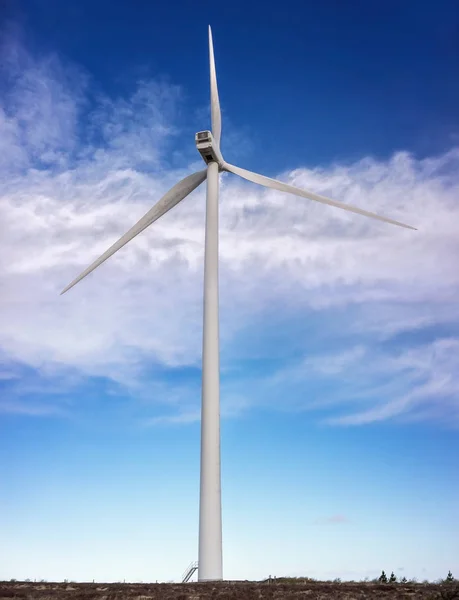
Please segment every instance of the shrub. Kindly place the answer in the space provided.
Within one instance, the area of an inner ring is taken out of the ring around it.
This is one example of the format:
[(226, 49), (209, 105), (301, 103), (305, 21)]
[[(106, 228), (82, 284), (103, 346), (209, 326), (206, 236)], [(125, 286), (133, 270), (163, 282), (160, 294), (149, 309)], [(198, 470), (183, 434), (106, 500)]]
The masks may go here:
[(440, 596), (442, 600), (458, 600), (459, 598), (459, 585), (448, 585), (447, 588), (440, 591)]
[(378, 580), (381, 583), (387, 583), (388, 581), (387, 577), (384, 570), (383, 570)]

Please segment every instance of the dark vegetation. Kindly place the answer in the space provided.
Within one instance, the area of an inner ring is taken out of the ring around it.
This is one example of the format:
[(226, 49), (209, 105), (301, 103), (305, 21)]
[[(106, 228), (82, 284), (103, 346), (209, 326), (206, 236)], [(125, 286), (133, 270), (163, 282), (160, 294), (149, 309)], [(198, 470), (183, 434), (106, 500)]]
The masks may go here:
[(374, 581), (354, 582), (342, 582), (338, 579), (331, 582), (324, 582), (306, 578), (284, 578), (270, 579), (260, 582), (247, 582), (191, 583), (184, 584), (166, 583), (149, 584), (115, 583), (108, 584), (92, 583), (75, 583), (21, 582), (13, 581), (0, 583), (0, 600), (9, 600), (13, 598), (28, 600), (332, 600), (365, 600), (369, 599), (390, 600), (459, 600), (459, 582), (449, 573), (447, 578), (441, 582), (435, 583), (408, 581), (404, 578), (398, 583), (393, 573), (388, 577), (383, 571), (380, 577)]

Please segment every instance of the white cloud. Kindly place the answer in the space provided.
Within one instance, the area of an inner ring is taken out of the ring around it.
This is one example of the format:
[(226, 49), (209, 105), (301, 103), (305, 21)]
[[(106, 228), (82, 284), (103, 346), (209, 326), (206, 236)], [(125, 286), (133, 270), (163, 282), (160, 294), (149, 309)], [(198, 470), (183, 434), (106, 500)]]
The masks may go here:
[(27, 168), (33, 160), (40, 165), (49, 168), (67, 165), (78, 141), (77, 128), (81, 110), (85, 101), (84, 93), (87, 86), (87, 78), (81, 70), (72, 65), (63, 66), (56, 55), (50, 55), (37, 59), (25, 50), (16, 35), (7, 30), (2, 32), (2, 42), (0, 48), (2, 58), (1, 75), (11, 90), (3, 96), (3, 105), (0, 109), (0, 121), (2, 129), (2, 166), (10, 167), (12, 171)]
[[(168, 188), (198, 165), (168, 168), (167, 155), (174, 139), (179, 151), (194, 140), (176, 138), (175, 108), (181, 100), (179, 87), (143, 81), (129, 98), (109, 99), (98, 93), (96, 108), (89, 109), (85, 96), (90, 80), (76, 68), (64, 66), (57, 58), (33, 59), (19, 46), (12, 45), (8, 57), (11, 90), (0, 110), (1, 165), (0, 208), (2, 251), (0, 258), (0, 347), (5, 359), (45, 372), (62, 370), (82, 377), (98, 375), (132, 386), (147, 363), (200, 366), (205, 186), (196, 192), (62, 298), (59, 291), (151, 207)], [(260, 188), (225, 174), (221, 181), (221, 262), (222, 344), (235, 347), (249, 325), (266, 313), (263, 331), (280, 326), (282, 314), (321, 318), (324, 311), (348, 311), (337, 327), (341, 336), (370, 333), (378, 340), (427, 325), (458, 323), (459, 191), (459, 149), (423, 161), (399, 152), (386, 162), (367, 158), (348, 166), (296, 170), (282, 176), (294, 184), (417, 226), (419, 231), (407, 231), (287, 195)], [(387, 418), (417, 402), (433, 402), (446, 391), (456, 395), (456, 386), (448, 378), (456, 365), (443, 361), (443, 380), (437, 373), (395, 405), (373, 406), (366, 412), (341, 418), (350, 422)], [(329, 365), (321, 364), (322, 373), (338, 373), (369, 352), (360, 346), (346, 354), (332, 357)], [(234, 393), (235, 413), (250, 405), (250, 398)], [(310, 365), (319, 368), (318, 358), (311, 356)]]
[(182, 412), (179, 414), (170, 415), (166, 415), (155, 417), (146, 421), (145, 425), (175, 424), (194, 423), (200, 421), (200, 410), (194, 410), (189, 412)]
[[(430, 419), (439, 417), (448, 422), (455, 422), (459, 412), (459, 348), (459, 339), (438, 339), (432, 343), (389, 356), (374, 356), (366, 360), (364, 369), (359, 369), (359, 377), (364, 377), (363, 384), (373, 392), (367, 396), (376, 395), (381, 390), (382, 399), (378, 399), (371, 408), (365, 408), (356, 413), (340, 417), (333, 418), (328, 422), (344, 425), (357, 425), (394, 418), (402, 416), (411, 419), (420, 413), (425, 415), (426, 402)], [(397, 382), (401, 388), (405, 383), (409, 390), (402, 393), (396, 390), (385, 392), (384, 385), (373, 385), (371, 379), (382, 376), (387, 381)]]
[(361, 361), (365, 357), (366, 351), (365, 347), (360, 345), (345, 351), (323, 357), (319, 355), (307, 358), (304, 363), (303, 367), (309, 368), (323, 375), (342, 374), (345, 370), (357, 361)]
[(340, 514), (336, 514), (330, 516), (321, 518), (316, 520), (314, 524), (325, 525), (329, 524), (334, 525), (340, 525), (344, 524), (349, 523), (349, 519), (344, 515)]

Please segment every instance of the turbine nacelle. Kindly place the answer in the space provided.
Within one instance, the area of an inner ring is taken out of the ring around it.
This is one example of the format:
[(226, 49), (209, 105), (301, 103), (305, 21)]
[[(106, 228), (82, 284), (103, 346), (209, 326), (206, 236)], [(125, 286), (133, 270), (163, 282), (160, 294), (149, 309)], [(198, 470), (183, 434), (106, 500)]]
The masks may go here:
[(206, 164), (209, 164), (216, 161), (221, 171), (224, 167), (225, 163), (222, 156), (219, 148), (211, 132), (207, 130), (206, 131), (202, 131), (195, 134), (195, 138), (196, 146)]

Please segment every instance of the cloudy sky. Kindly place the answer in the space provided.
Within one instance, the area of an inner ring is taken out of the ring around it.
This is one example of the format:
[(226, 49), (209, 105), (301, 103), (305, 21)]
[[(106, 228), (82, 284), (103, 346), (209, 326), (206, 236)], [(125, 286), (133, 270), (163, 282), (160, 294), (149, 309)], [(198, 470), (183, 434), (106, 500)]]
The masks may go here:
[(289, 575), (351, 579), (377, 576), (383, 568), (400, 576), (434, 579), (459, 571), (458, 498), (459, 408), (459, 161), (458, 6), (456, 1), (301, 2), (230, 3), (95, 1), (13, 0), (2, 3), (0, 18), (0, 508), (0, 579), (177, 581), (190, 561), (197, 559), (203, 258), (205, 185), (63, 297), (59, 292), (149, 209), (175, 182), (204, 165), (194, 146), (194, 132), (209, 127), (207, 23), (212, 24), (223, 121), (222, 151), (230, 162), (413, 225), (418, 231), (405, 230), (256, 186), (228, 174), (221, 175), (220, 226), (222, 460), (224, 577), (234, 579)]

